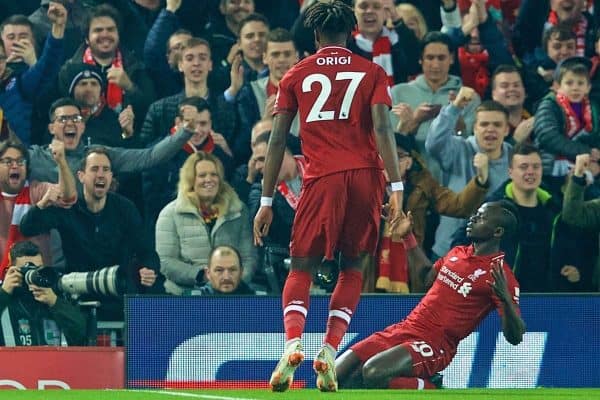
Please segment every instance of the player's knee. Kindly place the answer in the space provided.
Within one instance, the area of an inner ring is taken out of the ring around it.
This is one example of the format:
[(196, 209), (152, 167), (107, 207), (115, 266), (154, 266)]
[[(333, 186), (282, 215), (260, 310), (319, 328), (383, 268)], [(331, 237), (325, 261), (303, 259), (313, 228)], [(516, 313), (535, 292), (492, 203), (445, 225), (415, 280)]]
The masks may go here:
[(363, 383), (365, 388), (378, 388), (382, 385), (382, 380), (384, 377), (383, 371), (376, 365), (372, 363), (367, 362), (362, 368), (362, 375)]

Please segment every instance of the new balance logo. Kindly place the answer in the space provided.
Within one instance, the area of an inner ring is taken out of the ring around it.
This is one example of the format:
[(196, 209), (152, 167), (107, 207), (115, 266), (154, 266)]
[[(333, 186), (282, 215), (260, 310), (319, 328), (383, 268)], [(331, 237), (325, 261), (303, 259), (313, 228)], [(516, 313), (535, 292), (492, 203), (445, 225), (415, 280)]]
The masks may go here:
[(472, 289), (472, 284), (469, 282), (465, 282), (458, 288), (457, 292), (461, 294), (465, 299)]

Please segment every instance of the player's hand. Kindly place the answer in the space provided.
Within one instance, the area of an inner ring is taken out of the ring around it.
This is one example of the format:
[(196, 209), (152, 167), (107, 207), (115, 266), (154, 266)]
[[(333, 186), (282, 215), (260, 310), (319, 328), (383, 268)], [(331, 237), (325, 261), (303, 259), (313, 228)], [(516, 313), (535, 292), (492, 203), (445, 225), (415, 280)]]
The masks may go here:
[(471, 102), (475, 95), (475, 91), (471, 88), (466, 86), (462, 86), (459, 91), (453, 103), (454, 106), (460, 109), (462, 109), (468, 105)]
[(488, 180), (489, 172), (489, 159), (487, 154), (483, 153), (478, 153), (474, 156), (473, 163), (476, 170), (476, 174), (479, 185), (486, 185)]
[(591, 161), (599, 161), (600, 159), (600, 150), (596, 148), (592, 148), (590, 153), (590, 157)]
[(393, 191), (390, 195), (388, 204), (383, 205), (383, 212), (382, 217), (392, 226), (397, 226), (400, 222), (400, 220), (406, 217), (402, 211), (403, 191)]
[(273, 218), (273, 214), (272, 207), (265, 206), (261, 206), (258, 211), (254, 219), (253, 234), (254, 232), (254, 242), (255, 246), (263, 246), (263, 242), (262, 238), (268, 235), (269, 231)]
[(11, 266), (7, 271), (3, 282), (2, 283), (2, 289), (7, 293), (12, 295), (15, 288), (21, 286), (23, 280), (23, 276), (19, 268), (15, 266)]
[(57, 296), (51, 288), (45, 288), (30, 284), (29, 289), (32, 293), (35, 300), (41, 303), (43, 303), (51, 307), (55, 305), (57, 300)]
[(530, 117), (530, 118), (522, 120), (518, 125), (513, 133), (513, 137), (516, 142), (519, 143), (523, 142), (529, 138), (533, 130), (534, 125), (535, 121), (535, 117)]
[(226, 140), (222, 134), (214, 132), (215, 131), (211, 130), (210, 133), (213, 139), (214, 143), (218, 146), (227, 154), (232, 157), (233, 157), (233, 153), (228, 144)]
[(50, 150), (51, 150), (53, 159), (54, 159), (57, 164), (61, 163), (62, 161), (66, 161), (65, 154), (64, 142), (60, 140), (54, 139), (53, 139), (49, 146)]
[(125, 90), (129, 90), (134, 86), (128, 75), (122, 67), (110, 67), (107, 72), (107, 79), (108, 81), (117, 85), (121, 88)]
[(32, 43), (29, 39), (22, 39), (13, 43), (11, 53), (5, 62), (9, 63), (21, 60), (29, 66), (36, 64), (37, 60), (34, 47)]
[(511, 303), (511, 296), (510, 296), (507, 282), (503, 266), (504, 257), (502, 256), (494, 259), (491, 263), (491, 271), (492, 281), (486, 281), (490, 286), (493, 290), (496, 295), (502, 302), (507, 303)]
[(582, 177), (584, 176), (584, 172), (589, 169), (590, 161), (590, 155), (588, 154), (580, 154), (576, 156), (576, 158), (574, 171), (574, 175), (577, 177)]
[(412, 212), (408, 211), (405, 215), (404, 212), (400, 210), (400, 218), (394, 221), (390, 222), (389, 227), (390, 234), (392, 242), (397, 242), (401, 241), (404, 237), (412, 231), (413, 225), (413, 221)]
[(580, 274), (579, 269), (574, 266), (570, 265), (566, 265), (562, 267), (560, 271), (561, 275), (565, 277), (570, 283), (576, 283), (580, 281)]
[(141, 285), (148, 287), (151, 287), (155, 282), (157, 277), (155, 271), (151, 269), (146, 267), (142, 267), (139, 271)]

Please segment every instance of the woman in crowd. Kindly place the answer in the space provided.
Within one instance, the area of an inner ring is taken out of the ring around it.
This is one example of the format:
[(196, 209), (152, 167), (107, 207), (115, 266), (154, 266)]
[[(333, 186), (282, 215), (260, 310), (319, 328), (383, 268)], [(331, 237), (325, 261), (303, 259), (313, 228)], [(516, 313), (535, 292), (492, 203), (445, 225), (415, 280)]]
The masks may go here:
[(221, 161), (213, 155), (201, 152), (190, 155), (180, 170), (177, 198), (166, 206), (160, 213), (156, 226), (156, 246), (161, 262), (161, 271), (166, 277), (165, 288), (168, 293), (180, 295), (184, 290), (204, 283), (204, 275), (211, 249), (220, 245), (233, 246), (240, 251), (244, 268), (243, 279), (248, 283), (252, 278), (256, 264), (255, 249), (252, 242), (252, 233), (248, 211), (233, 189), (224, 179), (224, 170)]

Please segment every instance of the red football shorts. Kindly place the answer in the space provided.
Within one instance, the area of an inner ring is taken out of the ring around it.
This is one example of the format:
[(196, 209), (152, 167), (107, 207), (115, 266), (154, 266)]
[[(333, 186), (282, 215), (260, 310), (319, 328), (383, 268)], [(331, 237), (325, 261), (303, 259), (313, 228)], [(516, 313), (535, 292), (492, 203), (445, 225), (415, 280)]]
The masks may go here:
[(387, 327), (382, 331), (374, 333), (365, 339), (351, 346), (351, 349), (363, 363), (380, 353), (393, 347), (400, 345), (404, 347), (410, 352), (412, 359), (414, 377), (428, 378), (447, 367), (452, 360), (455, 354), (455, 350), (449, 349), (445, 349), (422, 338), (403, 327), (402, 323), (398, 323)]
[(374, 168), (366, 168), (344, 171), (324, 176), (310, 181), (303, 187), (294, 221), (290, 246), (291, 257), (324, 257), (333, 260), (334, 252), (339, 249), (345, 257), (355, 257), (364, 252), (374, 255), (376, 251), (385, 183), (382, 171)]

